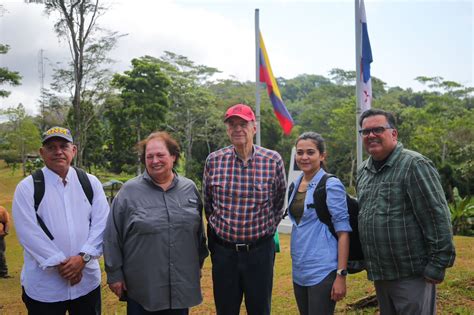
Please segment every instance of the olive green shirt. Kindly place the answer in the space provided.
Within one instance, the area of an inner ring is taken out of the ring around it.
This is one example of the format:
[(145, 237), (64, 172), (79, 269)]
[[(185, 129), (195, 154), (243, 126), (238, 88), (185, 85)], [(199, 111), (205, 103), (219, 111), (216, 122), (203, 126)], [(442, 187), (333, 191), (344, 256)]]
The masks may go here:
[(306, 195), (306, 192), (301, 192), (297, 191), (294, 199), (292, 203), (291, 202), (290, 211), (291, 214), (294, 218), (296, 223), (299, 224), (300, 220), (303, 215), (305, 206), (304, 204)]
[(437, 280), (444, 280), (445, 268), (453, 266), (455, 255), (455, 250), (452, 239), (452, 230), (449, 211), (438, 173), (431, 161), (419, 153), (405, 149), (399, 142), (384, 165), (377, 171), (373, 165), (373, 161), (371, 157), (362, 163), (359, 169), (356, 186), (360, 210), (359, 215), (359, 227), (360, 237), (366, 261), (368, 276), (369, 280), (393, 280), (407, 278), (415, 276), (423, 276)]

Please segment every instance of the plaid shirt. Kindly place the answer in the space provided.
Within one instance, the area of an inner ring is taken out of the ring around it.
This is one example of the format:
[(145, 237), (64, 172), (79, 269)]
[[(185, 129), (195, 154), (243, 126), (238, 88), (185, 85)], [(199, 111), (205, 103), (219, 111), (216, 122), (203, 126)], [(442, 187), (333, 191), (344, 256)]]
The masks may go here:
[(282, 218), (286, 185), (284, 166), (281, 156), (277, 152), (254, 145), (252, 156), (246, 164), (238, 157), (233, 146), (229, 146), (212, 153), (207, 157), (204, 173), (203, 186), (205, 209), (208, 222), (219, 237), (230, 242), (253, 242), (263, 237), (273, 235)]
[(357, 181), (357, 192), (360, 210), (359, 215), (359, 227), (360, 237), (367, 265), (368, 276), (369, 280), (393, 280), (406, 278), (414, 276), (424, 276), (437, 280), (443, 280), (446, 268), (453, 265), (455, 257), (455, 250), (452, 239), (452, 231), (449, 211), (438, 173), (430, 160), (418, 153), (406, 149), (399, 143), (382, 168), (377, 171), (374, 167), (371, 158), (365, 161), (359, 169)]

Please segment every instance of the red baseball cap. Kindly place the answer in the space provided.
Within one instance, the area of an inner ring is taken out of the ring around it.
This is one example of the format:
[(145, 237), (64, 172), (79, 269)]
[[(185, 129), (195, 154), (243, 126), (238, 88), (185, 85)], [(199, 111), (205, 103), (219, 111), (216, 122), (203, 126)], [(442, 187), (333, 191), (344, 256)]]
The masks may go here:
[(255, 115), (252, 109), (248, 106), (244, 104), (237, 104), (232, 106), (225, 112), (224, 122), (231, 117), (236, 116), (241, 118), (247, 121), (255, 121)]

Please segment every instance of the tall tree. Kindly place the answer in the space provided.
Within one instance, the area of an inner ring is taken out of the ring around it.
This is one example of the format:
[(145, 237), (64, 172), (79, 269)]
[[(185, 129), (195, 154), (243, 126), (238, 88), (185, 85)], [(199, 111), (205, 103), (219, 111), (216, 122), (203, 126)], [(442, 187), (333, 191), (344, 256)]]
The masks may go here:
[[(106, 31), (97, 24), (98, 19), (107, 11), (101, 6), (99, 0), (43, 0), (48, 15), (60, 15), (54, 26), (56, 34), (67, 41), (71, 58), (71, 70), (57, 71), (56, 75), (59, 79), (60, 85), (68, 86), (68, 82), (72, 83), (72, 91), (73, 131), (78, 151), (76, 162), (81, 167), (83, 163), (83, 153), (87, 138), (87, 131), (92, 118), (84, 115), (91, 112), (81, 108), (92, 103), (91, 98), (84, 101), (85, 93), (92, 93), (87, 88), (88, 84), (95, 86), (101, 82), (107, 82), (99, 69), (102, 64), (108, 62), (107, 54), (115, 45), (119, 36), (115, 33)], [(40, 2), (31, 0), (28, 2)]]
[(185, 163), (185, 175), (199, 182), (202, 171), (196, 163), (193, 153), (193, 149), (196, 143), (200, 143), (204, 144), (211, 131), (221, 117), (221, 113), (216, 116), (215, 105), (215, 98), (209, 90), (207, 86), (207, 82), (218, 70), (214, 68), (201, 65), (197, 65), (186, 57), (181, 55), (166, 51), (159, 61), (163, 66), (164, 71), (166, 72), (173, 82), (170, 88), (170, 110), (168, 113), (166, 121), (166, 128), (171, 131), (178, 137), (183, 148)]

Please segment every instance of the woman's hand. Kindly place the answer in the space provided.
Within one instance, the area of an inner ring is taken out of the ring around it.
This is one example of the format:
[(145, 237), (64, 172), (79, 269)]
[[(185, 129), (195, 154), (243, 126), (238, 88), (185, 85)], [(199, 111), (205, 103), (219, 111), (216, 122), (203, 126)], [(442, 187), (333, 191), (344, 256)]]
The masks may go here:
[(331, 299), (336, 302), (341, 300), (345, 297), (346, 293), (346, 277), (344, 276), (336, 275), (336, 278), (333, 284), (333, 286), (331, 292)]
[(112, 292), (120, 298), (122, 296), (123, 292), (127, 290), (126, 286), (124, 281), (120, 281), (118, 282), (117, 282), (109, 284), (109, 287)]

